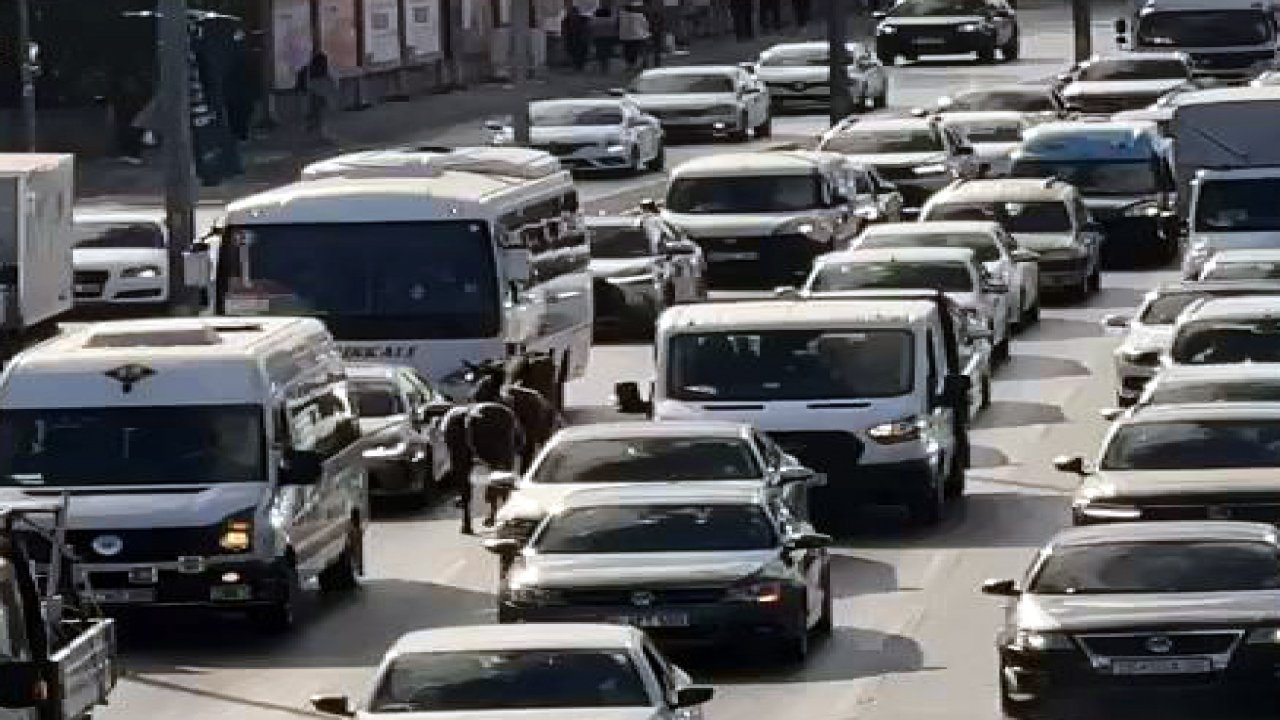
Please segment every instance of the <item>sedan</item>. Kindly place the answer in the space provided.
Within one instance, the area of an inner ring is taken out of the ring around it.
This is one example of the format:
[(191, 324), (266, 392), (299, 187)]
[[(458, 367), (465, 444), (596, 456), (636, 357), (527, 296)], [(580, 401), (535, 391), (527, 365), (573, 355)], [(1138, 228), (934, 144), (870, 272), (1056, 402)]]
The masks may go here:
[(737, 66), (686, 66), (649, 69), (637, 76), (626, 90), (616, 89), (611, 93), (630, 99), (646, 113), (657, 117), (668, 136), (680, 133), (725, 136), (738, 141), (746, 141), (752, 133), (757, 138), (769, 137), (773, 129), (769, 95), (763, 83), (744, 68)]
[(830, 633), (832, 622), (828, 536), (819, 534), (763, 487), (649, 484), (580, 491), (567, 497), (542, 524), (523, 551), (513, 539), (491, 539), (485, 546), (513, 564), (499, 591), (499, 622), (618, 622), (644, 628), (658, 642), (759, 648), (786, 662), (802, 662), (807, 656), (811, 635)]
[(636, 331), (651, 335), (656, 320), (663, 310), (679, 303), (700, 301), (706, 297), (706, 263), (701, 248), (695, 243), (682, 237), (677, 229), (657, 215), (639, 215), (586, 217), (591, 247), (590, 269), (593, 277), (595, 300), (595, 324), (597, 331)]
[[(1159, 405), (1280, 402), (1280, 365), (1273, 363), (1227, 365), (1173, 366), (1163, 369), (1148, 385), (1136, 406), (1143, 407)], [(1106, 413), (1113, 419), (1119, 417), (1119, 410)]]
[(998, 51), (1005, 61), (1015, 61), (1020, 53), (1020, 31), (1014, 8), (1005, 0), (899, 0), (888, 11), (873, 11), (873, 18), (879, 21), (876, 30), (876, 52), (885, 64), (893, 64), (899, 55), (913, 61), (921, 56), (975, 53), (979, 62), (993, 62)]
[(1009, 600), (996, 641), (999, 665), (996, 679), (1005, 717), (1037, 718), (1050, 702), (1079, 703), (1082, 692), (1165, 686), (1177, 687), (1181, 693), (1224, 686), (1270, 698), (1275, 686), (1274, 670), (1280, 662), (1280, 545), (1273, 525), (1236, 522), (1175, 522), (1158, 524), (1130, 523), (1062, 531), (1036, 555), (1022, 585), (1012, 580), (987, 580), (982, 592)]
[(364, 454), (370, 482), (369, 492), (372, 497), (407, 498), (418, 508), (427, 503), (435, 491), (437, 479), (443, 477), (448, 456), (437, 421), (452, 405), (412, 368), (391, 365), (349, 364), (347, 368), (362, 435), (368, 444)]
[[(762, 52), (755, 66), (756, 77), (766, 84), (774, 111), (792, 105), (813, 105), (830, 106), (829, 44), (825, 42), (805, 42), (776, 45)], [(846, 43), (848, 57), (848, 86), (855, 108), (867, 109), (880, 108), (887, 106), (888, 80), (884, 67), (864, 45), (857, 43)]]
[(1062, 118), (1066, 113), (1065, 103), (1055, 88), (1036, 84), (1018, 84), (989, 86), (957, 92), (938, 99), (935, 112), (943, 113), (977, 111), (1011, 111), (1025, 114), (1032, 122), (1043, 122)]
[(1118, 112), (1146, 108), (1167, 93), (1189, 83), (1192, 75), (1189, 57), (1181, 53), (1148, 53), (1144, 52), (1093, 57), (1080, 63), (1069, 72), (1059, 77), (1061, 96), (1070, 109), (1087, 114), (1109, 115)]
[(311, 705), (324, 714), (368, 720), (411, 717), (419, 720), (476, 717), (519, 720), (702, 720), (701, 705), (713, 698), (713, 688), (694, 685), (687, 673), (674, 665), (639, 631), (622, 625), (575, 624), (571, 625), (528, 624), (517, 627), (493, 625), (444, 627), (412, 632), (399, 638), (385, 654), (366, 691), (356, 703), (346, 695), (313, 695)]
[(978, 166), (973, 149), (960, 135), (933, 119), (923, 118), (899, 118), (844, 121), (825, 133), (820, 141), (819, 150), (842, 153), (854, 162), (875, 168), (882, 177), (892, 182), (901, 193), (908, 208), (918, 208), (934, 193), (959, 178), (977, 177)]
[[(558, 99), (529, 103), (530, 147), (548, 152), (557, 157), (566, 169), (584, 171), (624, 170), (638, 173), (648, 170), (661, 171), (665, 163), (664, 135), (660, 121), (642, 112), (634, 103), (621, 99)], [(485, 127), (495, 133), (491, 144), (508, 146), (514, 142), (514, 131), (511, 126), (491, 120)]]
[(145, 314), (164, 314), (169, 303), (167, 243), (168, 232), (163, 215), (146, 212), (76, 213), (74, 220), (75, 246), (72, 253), (75, 304), (80, 309), (124, 311), (140, 311)]

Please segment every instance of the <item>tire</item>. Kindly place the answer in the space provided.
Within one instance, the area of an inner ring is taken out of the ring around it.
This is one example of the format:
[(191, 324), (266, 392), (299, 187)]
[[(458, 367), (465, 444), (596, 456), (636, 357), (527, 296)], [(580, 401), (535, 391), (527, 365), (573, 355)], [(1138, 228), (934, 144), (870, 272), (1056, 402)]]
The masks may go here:
[(978, 50), (976, 54), (978, 62), (985, 64), (994, 63), (996, 51), (994, 47), (986, 48)]
[(1006, 329), (1006, 335), (1002, 341), (994, 346), (993, 351), (993, 364), (998, 366), (1008, 362), (1010, 355), (1010, 350), (1011, 340)]
[(874, 109), (882, 109), (887, 107), (888, 103), (888, 90), (887, 79), (884, 88), (880, 94), (875, 97), (872, 104)]
[(1033, 305), (1025, 310), (1022, 315), (1021, 323), (1020, 324), (1022, 329), (1026, 329), (1038, 323), (1040, 316), (1040, 300), (1038, 295)]
[(665, 142), (659, 146), (656, 156), (648, 162), (647, 167), (650, 171), (659, 172), (664, 170), (666, 161), (665, 152)]
[(772, 114), (767, 114), (763, 123), (754, 129), (754, 137), (757, 139), (764, 139), (772, 137)]
[(1020, 39), (1019, 34), (1015, 32), (1009, 42), (1000, 49), (1001, 55), (1004, 61), (1009, 62), (1015, 61), (1019, 58), (1020, 52)]
[(414, 478), (417, 490), (411, 497), (410, 501), (412, 509), (420, 510), (428, 506), (433, 498), (434, 492), (432, 470), (435, 463), (429, 458), (424, 461), (425, 468), (421, 466), (413, 470)]
[(1101, 273), (1100, 262), (1099, 266), (1095, 268), (1089, 279), (1089, 286), (1088, 295), (1097, 294), (1101, 289)]
[(359, 588), (361, 567), (363, 563), (363, 543), (358, 522), (349, 531), (345, 547), (332, 564), (321, 571), (317, 579), (321, 591), (327, 593), (349, 592)]
[(738, 127), (729, 133), (729, 138), (735, 142), (748, 142), (750, 135), (749, 118), (744, 112), (739, 118)]
[(833, 600), (831, 590), (830, 568), (824, 573), (823, 584), (823, 591), (824, 595), (821, 613), (819, 618), (813, 630), (816, 635), (824, 637), (828, 636), (833, 632), (834, 623)]
[(284, 597), (270, 604), (249, 609), (248, 615), (251, 622), (262, 633), (276, 635), (284, 634), (294, 630), (297, 624), (296, 611), (296, 600), (301, 591), (301, 584), (292, 560), (286, 560), (283, 566), (280, 579), (284, 588)]
[(944, 478), (932, 477), (929, 485), (919, 490), (910, 500), (907, 507), (912, 524), (921, 527), (934, 527), (941, 523), (945, 515), (946, 491), (947, 482)]
[(981, 390), (981, 394), (979, 406), (980, 409), (986, 409), (990, 407), (992, 398), (992, 381), (990, 375), (982, 377), (980, 392)]

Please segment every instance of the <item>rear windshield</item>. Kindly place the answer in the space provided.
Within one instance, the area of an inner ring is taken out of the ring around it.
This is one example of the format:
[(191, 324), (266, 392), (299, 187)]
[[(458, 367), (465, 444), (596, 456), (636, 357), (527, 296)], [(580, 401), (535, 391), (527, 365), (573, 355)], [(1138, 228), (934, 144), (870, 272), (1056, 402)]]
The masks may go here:
[(637, 259), (650, 257), (655, 253), (648, 232), (642, 227), (590, 226), (591, 255), (595, 258), (620, 259)]
[(771, 523), (760, 506), (731, 504), (697, 504), (693, 505), (630, 505), (575, 508), (552, 517), (533, 540), (534, 549), (541, 554), (593, 554), (679, 552), (727, 552), (771, 549), (778, 542)]
[(1205, 321), (1189, 323), (1179, 330), (1172, 347), (1172, 357), (1176, 362), (1184, 364), (1228, 364), (1250, 362), (1280, 362), (1280, 322), (1271, 320), (1233, 321)]
[(806, 174), (800, 175), (700, 177), (680, 178), (671, 183), (667, 198), (667, 208), (676, 213), (723, 213), (790, 212), (806, 210), (822, 207), (823, 199), (818, 177)]
[(587, 439), (557, 443), (549, 449), (532, 473), (531, 481), (540, 484), (661, 482), (691, 480), (739, 480), (760, 478), (762, 473), (746, 440), (736, 438), (696, 438), (654, 437), (650, 438)]
[(832, 292), (868, 289), (933, 289), (954, 292), (973, 292), (974, 281), (969, 268), (961, 263), (873, 262), (849, 262), (845, 263), (828, 263), (817, 269), (807, 289), (814, 292)]
[(868, 154), (924, 153), (933, 152), (942, 152), (944, 148), (940, 134), (928, 125), (900, 126), (878, 128), (856, 127), (823, 140), (821, 150), (857, 155)]
[(1259, 542), (1181, 542), (1123, 542), (1055, 548), (1046, 558), (1029, 587), (1030, 593), (1060, 595), (1118, 593), (1176, 593), (1235, 592), (1280, 589), (1280, 560), (1273, 546)]
[(1269, 419), (1255, 420), (1198, 420), (1134, 423), (1118, 427), (1107, 446), (1099, 467), (1104, 470), (1175, 470), (1280, 467), (1280, 421)]
[(856, 247), (864, 249), (907, 247), (927, 247), (972, 249), (978, 262), (995, 262), (1002, 258), (995, 238), (989, 234), (977, 233), (905, 233), (900, 235), (894, 234), (875, 234), (864, 237), (856, 242)]
[(1083, 81), (1113, 81), (1167, 79), (1182, 79), (1190, 77), (1190, 71), (1186, 64), (1180, 61), (1171, 59), (1158, 60), (1130, 59), (1104, 59), (1090, 64), (1080, 72), (1079, 79)]
[(1049, 91), (1036, 88), (1031, 88), (1024, 90), (978, 90), (954, 95), (944, 109), (951, 111), (1006, 111), (1029, 112), (1052, 112), (1058, 109), (1053, 97)]
[(940, 204), (931, 209), (927, 219), (937, 221), (958, 220), (997, 221), (1010, 233), (1063, 233), (1072, 231), (1071, 219), (1065, 204), (1057, 201), (1042, 202), (1016, 202), (962, 203)]
[(1161, 382), (1157, 380), (1143, 404), (1158, 405), (1225, 402), (1280, 402), (1280, 372), (1275, 381), (1257, 379), (1245, 381), (1211, 380), (1203, 380), (1199, 382)]
[(1171, 325), (1187, 307), (1204, 296), (1200, 293), (1188, 292), (1178, 293), (1164, 294), (1153, 299), (1140, 316), (1139, 321), (1144, 324), (1151, 325)]
[(971, 143), (1016, 143), (1022, 141), (1023, 129), (1021, 123), (1015, 122), (970, 121), (954, 124)]

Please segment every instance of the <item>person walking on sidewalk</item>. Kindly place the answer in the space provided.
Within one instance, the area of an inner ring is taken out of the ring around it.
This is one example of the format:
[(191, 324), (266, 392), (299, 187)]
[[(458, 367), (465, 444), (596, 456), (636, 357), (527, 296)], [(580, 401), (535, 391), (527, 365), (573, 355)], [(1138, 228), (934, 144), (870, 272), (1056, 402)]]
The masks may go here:
[(628, 72), (636, 72), (643, 64), (645, 47), (649, 43), (650, 31), (648, 22), (643, 5), (634, 2), (623, 7), (619, 16), (619, 37), (622, 43), (625, 62)]
[(734, 29), (736, 39), (740, 41), (747, 41), (753, 39), (754, 33), (752, 10), (752, 0), (729, 0), (730, 4), (729, 8)]
[(608, 74), (610, 67), (610, 63), (619, 39), (619, 18), (612, 6), (611, 0), (600, 0), (600, 4), (593, 15), (590, 28), (597, 62), (601, 73)]
[(774, 32), (778, 32), (782, 29), (781, 16), (781, 0), (759, 0), (760, 29), (762, 33)]
[(308, 64), (299, 72), (299, 85), (306, 98), (306, 127), (308, 132), (325, 142), (332, 142), (327, 130), (327, 118), (331, 110), (337, 106), (338, 88), (330, 70), (329, 59), (323, 51), (317, 51)]
[(570, 62), (575, 71), (581, 72), (585, 69), (590, 51), (591, 34), (590, 19), (579, 10), (573, 0), (566, 0), (564, 16), (561, 23), (561, 33)]
[(805, 28), (809, 23), (811, 8), (810, 0), (792, 0), (793, 15), (798, 28)]

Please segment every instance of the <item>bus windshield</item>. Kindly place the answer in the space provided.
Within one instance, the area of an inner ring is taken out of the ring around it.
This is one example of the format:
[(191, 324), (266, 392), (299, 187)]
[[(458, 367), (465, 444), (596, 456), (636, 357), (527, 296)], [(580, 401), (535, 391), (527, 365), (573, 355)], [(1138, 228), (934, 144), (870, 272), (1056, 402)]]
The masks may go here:
[(230, 315), (286, 314), (321, 317), (338, 340), (401, 339), (439, 339), (489, 337), (498, 334), (500, 322), (499, 294), (493, 251), (486, 223), (475, 221), (429, 221), (425, 222), (290, 224), (227, 228), (227, 241), (219, 254), (219, 287), (225, 298), (223, 313)]

